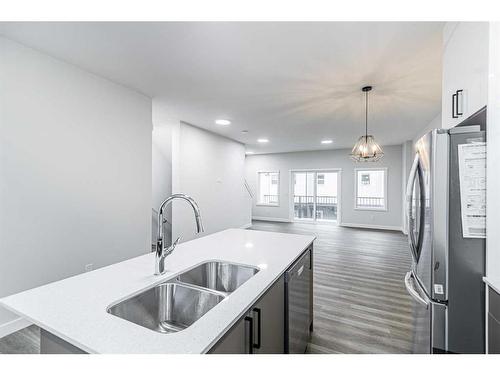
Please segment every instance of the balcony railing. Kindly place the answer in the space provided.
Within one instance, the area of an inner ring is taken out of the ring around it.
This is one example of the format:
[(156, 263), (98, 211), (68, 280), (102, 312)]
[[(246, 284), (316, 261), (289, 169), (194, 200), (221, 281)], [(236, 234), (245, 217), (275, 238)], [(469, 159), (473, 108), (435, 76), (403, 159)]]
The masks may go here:
[[(323, 220), (337, 220), (337, 196), (316, 196), (316, 219)], [(294, 195), (294, 214), (295, 218), (304, 219), (314, 219), (314, 204), (315, 198), (314, 196)]]
[[(332, 205), (337, 205), (337, 197), (335, 196), (317, 196), (316, 198), (316, 202), (317, 206), (322, 205), (328, 206), (329, 205), (334, 206)], [(306, 196), (294, 195), (294, 203), (297, 204), (301, 204), (314, 203), (314, 196)]]
[(357, 197), (356, 200), (356, 207), (361, 208), (384, 208), (385, 198), (377, 197)]

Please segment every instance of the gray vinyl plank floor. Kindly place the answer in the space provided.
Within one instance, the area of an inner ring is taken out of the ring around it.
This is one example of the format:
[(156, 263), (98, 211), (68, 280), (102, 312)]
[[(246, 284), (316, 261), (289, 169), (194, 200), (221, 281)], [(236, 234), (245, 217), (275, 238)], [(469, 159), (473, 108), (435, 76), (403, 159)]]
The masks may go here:
[[(308, 353), (411, 353), (412, 337), (412, 308), (413, 304), (404, 287), (404, 275), (410, 267), (411, 261), (405, 236), (398, 232), (348, 228), (330, 224), (284, 223), (254, 221), (251, 229), (269, 231), (302, 234), (315, 234), (317, 238), (314, 249), (314, 329), (308, 349)], [(31, 326), (0, 339), (0, 353), (40, 353), (40, 338), (38, 326)]]
[(34, 325), (28, 327), (11, 334), (0, 339), (0, 354), (40, 354), (40, 331), (38, 327)]
[(317, 238), (314, 247), (314, 329), (308, 349), (309, 353), (412, 353), (413, 302), (407, 293), (404, 284), (405, 273), (410, 269), (411, 261), (405, 236), (401, 232), (349, 228), (323, 223), (286, 223), (254, 221), (251, 229), (302, 234), (315, 234)]

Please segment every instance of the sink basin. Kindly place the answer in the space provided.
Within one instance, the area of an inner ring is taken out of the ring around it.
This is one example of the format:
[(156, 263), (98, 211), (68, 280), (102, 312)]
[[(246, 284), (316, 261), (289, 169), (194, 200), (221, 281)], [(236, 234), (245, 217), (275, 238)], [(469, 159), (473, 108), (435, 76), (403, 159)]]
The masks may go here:
[(164, 333), (173, 333), (186, 329), (224, 299), (227, 295), (235, 290), (258, 272), (258, 268), (219, 261), (211, 261), (203, 263), (188, 271), (181, 274), (174, 279), (168, 280), (114, 305), (108, 308), (107, 312), (115, 316), (157, 332)]
[(180, 331), (188, 327), (224, 299), (224, 295), (201, 289), (189, 286), (167, 281), (128, 299), (112, 306), (108, 309), (108, 313), (160, 333), (172, 333)]
[(177, 280), (186, 283), (196, 285), (201, 287), (226, 293), (231, 293), (253, 276), (259, 271), (258, 268), (219, 261), (211, 261), (202, 264), (178, 276)]

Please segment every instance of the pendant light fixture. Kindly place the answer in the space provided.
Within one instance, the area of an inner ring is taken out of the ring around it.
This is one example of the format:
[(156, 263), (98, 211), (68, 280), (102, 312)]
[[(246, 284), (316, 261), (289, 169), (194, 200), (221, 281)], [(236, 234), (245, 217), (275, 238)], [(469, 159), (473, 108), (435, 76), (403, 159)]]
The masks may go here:
[(368, 135), (368, 93), (372, 90), (372, 86), (366, 86), (361, 89), (366, 94), (365, 115), (365, 135), (360, 137), (354, 146), (352, 150), (350, 155), (353, 160), (357, 162), (369, 161), (374, 162), (380, 160), (384, 154), (382, 149), (375, 140), (375, 139), (372, 135)]

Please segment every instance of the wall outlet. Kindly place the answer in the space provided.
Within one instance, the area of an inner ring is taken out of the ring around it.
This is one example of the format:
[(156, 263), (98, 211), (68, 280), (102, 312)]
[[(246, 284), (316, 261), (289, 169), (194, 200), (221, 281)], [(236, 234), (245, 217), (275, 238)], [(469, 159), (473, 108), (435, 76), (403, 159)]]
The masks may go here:
[(89, 272), (93, 270), (93, 264), (89, 264), (85, 265), (85, 272)]

